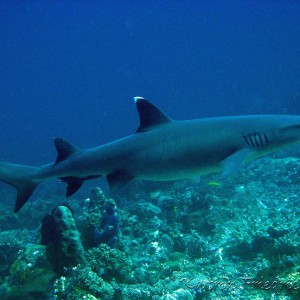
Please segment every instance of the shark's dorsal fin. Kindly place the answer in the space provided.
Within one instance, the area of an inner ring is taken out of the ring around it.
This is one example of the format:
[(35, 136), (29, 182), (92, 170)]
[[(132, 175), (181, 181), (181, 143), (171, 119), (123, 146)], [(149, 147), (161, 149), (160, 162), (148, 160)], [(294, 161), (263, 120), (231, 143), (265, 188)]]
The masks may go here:
[(55, 160), (54, 166), (60, 162), (68, 158), (72, 155), (80, 151), (79, 149), (70, 143), (63, 139), (59, 138), (55, 138), (54, 141), (55, 146), (58, 154), (57, 157), (56, 162)]
[(134, 97), (135, 102), (139, 113), (140, 120), (140, 124), (138, 130), (135, 132), (142, 132), (147, 131), (156, 126), (162, 124), (171, 122), (173, 121), (158, 108), (150, 102), (147, 100), (141, 97)]

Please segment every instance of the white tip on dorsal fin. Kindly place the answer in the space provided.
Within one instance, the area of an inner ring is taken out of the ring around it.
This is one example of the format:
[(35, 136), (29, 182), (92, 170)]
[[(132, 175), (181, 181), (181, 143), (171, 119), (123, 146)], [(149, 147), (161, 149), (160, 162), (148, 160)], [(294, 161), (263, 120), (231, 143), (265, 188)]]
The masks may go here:
[(156, 126), (166, 123), (172, 122), (172, 120), (160, 110), (160, 109), (150, 102), (142, 97), (134, 97), (134, 100), (138, 110), (140, 119), (140, 125), (137, 131), (135, 132), (142, 132), (147, 131)]
[(138, 99), (139, 100), (145, 99), (143, 97), (138, 96), (134, 97), (134, 99), (135, 103), (137, 103)]

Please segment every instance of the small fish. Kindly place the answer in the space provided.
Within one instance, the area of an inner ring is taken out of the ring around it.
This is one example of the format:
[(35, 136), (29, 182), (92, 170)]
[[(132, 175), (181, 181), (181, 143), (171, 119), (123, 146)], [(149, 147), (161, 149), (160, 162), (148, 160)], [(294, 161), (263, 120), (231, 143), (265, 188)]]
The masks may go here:
[(221, 187), (221, 184), (218, 182), (208, 182), (207, 185), (211, 187)]

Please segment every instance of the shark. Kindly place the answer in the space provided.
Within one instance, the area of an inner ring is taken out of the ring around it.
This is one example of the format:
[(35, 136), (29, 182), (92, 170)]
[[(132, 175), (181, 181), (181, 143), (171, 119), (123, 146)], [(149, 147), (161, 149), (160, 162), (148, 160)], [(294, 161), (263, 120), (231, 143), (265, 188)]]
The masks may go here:
[(73, 195), (83, 184), (87, 180), (105, 176), (111, 190), (115, 190), (134, 179), (142, 180), (161, 181), (178, 180), (215, 172), (219, 172), (222, 178), (234, 173), (244, 164), (300, 141), (300, 116), (294, 115), (251, 115), (216, 117), (176, 121), (172, 119), (156, 106), (142, 97), (134, 97), (140, 120), (139, 126), (134, 134), (94, 148), (86, 149), (80, 149), (62, 138), (53, 139), (58, 154), (55, 162), (37, 167), (0, 161), (0, 180), (16, 188), (17, 192), (14, 212), (18, 212), (31, 196), (38, 185), (43, 181), (54, 178), (66, 183), (67, 187), (66, 197)]

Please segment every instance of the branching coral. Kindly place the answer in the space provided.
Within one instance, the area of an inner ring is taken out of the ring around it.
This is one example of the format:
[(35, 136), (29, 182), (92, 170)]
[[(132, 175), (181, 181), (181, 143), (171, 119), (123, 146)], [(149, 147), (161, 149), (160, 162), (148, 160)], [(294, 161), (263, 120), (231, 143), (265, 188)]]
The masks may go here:
[(87, 262), (94, 272), (99, 273), (102, 269), (104, 279), (110, 280), (113, 278), (120, 282), (125, 282), (129, 279), (131, 272), (131, 261), (126, 257), (125, 253), (122, 252), (116, 249), (112, 249), (105, 244), (101, 244), (97, 247), (89, 250), (86, 253)]

